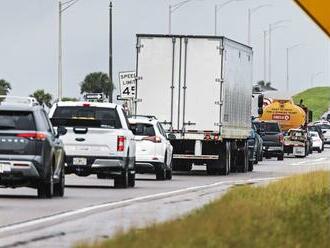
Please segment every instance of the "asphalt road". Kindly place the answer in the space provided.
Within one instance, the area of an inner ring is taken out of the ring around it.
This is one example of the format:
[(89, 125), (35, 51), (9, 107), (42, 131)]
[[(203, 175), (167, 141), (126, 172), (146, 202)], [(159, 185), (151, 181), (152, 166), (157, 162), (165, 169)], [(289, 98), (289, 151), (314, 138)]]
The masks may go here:
[(12, 189), (0, 189), (0, 247), (46, 247), (69, 247), (75, 242), (84, 238), (89, 239), (96, 237), (101, 238), (115, 233), (119, 230), (125, 230), (134, 226), (142, 226), (151, 222), (162, 221), (176, 217), (204, 204), (220, 195), (233, 185), (237, 183), (254, 183), (265, 182), (285, 176), (322, 169), (330, 170), (330, 146), (321, 154), (315, 153), (303, 159), (287, 158), (283, 161), (266, 160), (255, 166), (255, 170), (250, 173), (234, 173), (227, 176), (207, 176), (204, 167), (196, 167), (189, 173), (176, 173), (171, 181), (156, 181), (152, 175), (138, 175), (135, 189), (113, 189), (113, 180), (100, 180), (94, 176), (84, 177), (66, 176), (66, 190), (64, 198), (55, 198), (48, 200), (39, 200), (36, 195), (36, 190), (26, 188)]

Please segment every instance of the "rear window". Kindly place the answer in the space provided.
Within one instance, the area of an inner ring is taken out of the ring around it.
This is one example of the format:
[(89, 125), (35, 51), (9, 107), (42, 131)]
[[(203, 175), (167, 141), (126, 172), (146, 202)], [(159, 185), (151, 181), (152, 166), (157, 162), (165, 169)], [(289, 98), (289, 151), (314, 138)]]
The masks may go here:
[(36, 130), (35, 122), (34, 117), (32, 112), (26, 111), (0, 111), (0, 130)]
[(254, 122), (255, 126), (259, 129), (263, 129), (263, 131), (267, 133), (268, 132), (274, 132), (276, 133), (281, 132), (281, 131), (278, 124), (277, 123), (265, 122), (259, 123), (261, 122)]
[(112, 128), (117, 129), (122, 128), (119, 116), (116, 109), (108, 108), (91, 107), (75, 106), (71, 106), (67, 107), (57, 107), (51, 120), (54, 126), (78, 126), (89, 127), (108, 128)]
[(136, 124), (130, 124), (130, 127), (134, 135), (139, 136), (155, 136), (155, 132), (154, 128), (152, 124), (147, 124), (140, 123)]
[(326, 124), (319, 124), (318, 126), (322, 129), (330, 129), (330, 125)]

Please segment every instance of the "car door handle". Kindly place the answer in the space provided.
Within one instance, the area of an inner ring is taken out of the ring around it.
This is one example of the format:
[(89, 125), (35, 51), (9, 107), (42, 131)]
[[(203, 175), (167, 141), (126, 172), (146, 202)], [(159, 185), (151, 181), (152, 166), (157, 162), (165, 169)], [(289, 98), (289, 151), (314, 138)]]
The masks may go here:
[(76, 138), (75, 140), (79, 142), (81, 142), (85, 141), (85, 138)]

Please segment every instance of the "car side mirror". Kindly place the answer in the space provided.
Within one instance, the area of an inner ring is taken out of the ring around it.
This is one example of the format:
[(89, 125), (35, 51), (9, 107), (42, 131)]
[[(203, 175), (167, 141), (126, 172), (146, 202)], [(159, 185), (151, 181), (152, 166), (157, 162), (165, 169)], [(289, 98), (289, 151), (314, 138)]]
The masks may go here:
[(322, 131), (323, 135), (324, 134), (328, 131), (323, 130), (325, 131)]
[(168, 133), (167, 136), (168, 139), (171, 140), (175, 140), (176, 138), (177, 137), (173, 134), (171, 133)]
[(67, 129), (63, 126), (59, 126), (57, 129), (57, 137), (59, 137), (65, 135), (67, 133)]

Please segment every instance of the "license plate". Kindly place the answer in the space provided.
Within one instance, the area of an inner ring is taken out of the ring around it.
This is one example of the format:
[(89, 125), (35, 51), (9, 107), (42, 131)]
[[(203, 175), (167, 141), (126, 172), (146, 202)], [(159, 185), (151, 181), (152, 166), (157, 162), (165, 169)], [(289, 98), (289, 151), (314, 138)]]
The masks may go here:
[(73, 165), (87, 165), (87, 159), (85, 158), (73, 158)]
[(9, 172), (11, 172), (11, 168), (10, 164), (8, 164), (0, 163), (0, 173)]
[(294, 150), (295, 155), (296, 154), (303, 155), (305, 152), (305, 148), (295, 147)]

